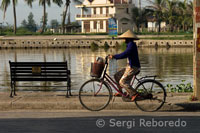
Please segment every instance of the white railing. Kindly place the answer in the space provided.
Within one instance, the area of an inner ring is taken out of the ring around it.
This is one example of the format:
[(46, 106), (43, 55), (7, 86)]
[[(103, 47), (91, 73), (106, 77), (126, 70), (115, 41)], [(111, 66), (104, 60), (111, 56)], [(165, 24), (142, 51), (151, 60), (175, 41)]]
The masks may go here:
[(82, 15), (78, 14), (77, 13), (76, 18), (98, 18), (109, 17), (113, 17), (115, 15), (113, 14), (100, 14), (86, 15)]
[(132, 2), (132, 0), (109, 0), (111, 3), (116, 4), (131, 4)]

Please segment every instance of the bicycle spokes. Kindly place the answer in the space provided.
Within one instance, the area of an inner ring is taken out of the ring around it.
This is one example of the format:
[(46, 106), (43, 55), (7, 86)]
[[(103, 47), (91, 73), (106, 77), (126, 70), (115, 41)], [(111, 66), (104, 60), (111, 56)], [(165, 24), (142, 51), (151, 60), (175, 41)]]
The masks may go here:
[(112, 96), (110, 89), (107, 87), (106, 83), (105, 83), (98, 79), (92, 79), (85, 83), (81, 88), (79, 92), (79, 99), (81, 103), (85, 108), (89, 110), (96, 111), (100, 110), (106, 107), (110, 101)]
[(165, 101), (166, 93), (162, 85), (158, 82), (154, 80), (146, 80), (146, 81), (142, 83), (137, 86), (137, 90), (139, 94), (138, 98), (136, 98), (135, 102), (138, 107), (139, 108), (144, 111), (156, 111), (161, 108)]

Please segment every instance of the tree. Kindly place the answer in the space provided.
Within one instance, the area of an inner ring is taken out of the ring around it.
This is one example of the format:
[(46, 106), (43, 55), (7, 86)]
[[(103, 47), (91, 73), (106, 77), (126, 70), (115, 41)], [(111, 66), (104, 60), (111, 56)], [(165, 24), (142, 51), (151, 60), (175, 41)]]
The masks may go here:
[[(179, 9), (181, 8), (177, 8), (177, 0), (166, 0), (166, 2), (165, 13), (167, 17), (165, 18), (167, 18), (166, 21), (168, 21), (170, 26), (171, 32), (175, 31), (174, 30), (174, 25), (180, 24), (181, 19), (178, 14), (178, 9)], [(183, 17), (183, 14), (182, 15)]]
[(28, 5), (32, 8), (32, 3), (36, 0), (24, 0), (27, 4)]
[[(41, 32), (41, 35), (43, 33), (47, 23), (45, 22), (47, 22), (46, 19), (47, 18), (46, 15), (47, 14), (46, 11), (46, 3), (49, 7), (51, 4), (51, 0), (39, 0), (39, 5), (42, 5), (43, 7), (43, 15), (42, 20), (43, 18), (43, 24)], [(63, 1), (61, 0), (52, 0), (53, 2), (54, 3), (58, 5), (60, 7), (63, 3)]]
[(31, 31), (35, 32), (36, 30), (36, 23), (34, 19), (34, 16), (32, 12), (31, 11), (28, 17), (27, 29), (29, 29)]
[(44, 17), (43, 15), (40, 22), (43, 23), (42, 30), (44, 30), (40, 32), (43, 33), (46, 28), (46, 27), (48, 20), (48, 13), (46, 13)]
[[(13, 10), (14, 20), (14, 24), (13, 31), (14, 29), (14, 34), (16, 34), (17, 30), (17, 24), (16, 11), (16, 5), (18, 0), (12, 0)], [(11, 0), (2, 0), (1, 5), (0, 9), (1, 8), (3, 10), (4, 14), (4, 18), (5, 20), (5, 16), (7, 9), (11, 2)]]
[(132, 7), (131, 13), (131, 17), (132, 21), (137, 29), (137, 32), (139, 32), (139, 30), (142, 24), (146, 23), (147, 21), (147, 16), (151, 14), (153, 12), (151, 10), (143, 8), (144, 9), (137, 8), (139, 7), (134, 7), (133, 9)]
[[(62, 19), (62, 31), (64, 35), (65, 33), (65, 27), (67, 12), (71, 2), (71, 0), (65, 0), (65, 5), (63, 10)], [(73, 0), (75, 3), (82, 4), (81, 0)], [(87, 11), (87, 9), (83, 7), (83, 10), (86, 11)]]
[(143, 25), (141, 24), (146, 24), (147, 22), (147, 16), (151, 14), (152, 12), (151, 10), (144, 8), (141, 9), (137, 7), (133, 7), (131, 10), (130, 19), (128, 18), (123, 18), (119, 21), (131, 21), (133, 23), (135, 30), (136, 28), (138, 33), (140, 29), (140, 27)]
[(183, 30), (184, 31), (188, 30), (188, 27), (192, 27), (193, 23), (193, 4), (190, 0), (188, 3), (188, 0), (184, 0), (182, 3), (181, 0), (178, 4), (179, 9), (178, 12), (180, 16), (181, 20), (182, 18), (181, 22)]
[(147, 7), (147, 8), (154, 11), (153, 15), (156, 19), (157, 22), (159, 26), (159, 30), (158, 30), (160, 33), (161, 29), (161, 23), (163, 19), (164, 21), (164, 11), (166, 6), (166, 2), (165, 1), (167, 0), (157, 0), (151, 1), (153, 0), (146, 0), (152, 5), (148, 6)]
[(57, 28), (59, 25), (58, 21), (56, 19), (52, 19), (54, 20), (51, 20), (51, 26), (52, 30), (53, 28)]
[(27, 28), (27, 21), (24, 19), (21, 23), (21, 25), (23, 28)]

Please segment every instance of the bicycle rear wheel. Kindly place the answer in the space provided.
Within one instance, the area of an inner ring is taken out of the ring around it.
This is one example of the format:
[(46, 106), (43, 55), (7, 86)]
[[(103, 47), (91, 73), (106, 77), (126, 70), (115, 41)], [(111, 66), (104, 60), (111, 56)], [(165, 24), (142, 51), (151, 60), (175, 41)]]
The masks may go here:
[(136, 89), (139, 94), (137, 98), (135, 99), (135, 103), (137, 107), (143, 111), (152, 112), (159, 110), (163, 105), (165, 103), (166, 97), (166, 92), (162, 84), (155, 80), (149, 79), (142, 81), (136, 88)]
[(110, 101), (112, 97), (112, 93), (110, 88), (109, 87), (106, 82), (102, 81), (99, 79), (91, 79), (83, 84), (79, 91), (79, 98), (80, 102), (84, 108), (85, 108), (91, 111), (99, 111), (105, 108), (106, 108)]

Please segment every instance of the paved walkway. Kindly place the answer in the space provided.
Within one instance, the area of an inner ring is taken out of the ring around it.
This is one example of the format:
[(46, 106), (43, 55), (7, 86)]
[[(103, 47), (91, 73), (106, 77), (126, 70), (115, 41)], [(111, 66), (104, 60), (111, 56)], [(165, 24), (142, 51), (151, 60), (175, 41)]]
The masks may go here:
[[(13, 97), (15, 98), (10, 98), (9, 96), (9, 92), (0, 92), (0, 111), (21, 110), (19, 109), (26, 110), (46, 110), (50, 111), (57, 110), (85, 110), (80, 103), (77, 95), (75, 93), (73, 97), (67, 98), (65, 96), (65, 92), (17, 92), (18, 96)], [(189, 101), (189, 97), (192, 93), (175, 93), (173, 94), (168, 94), (166, 102), (162, 108), (161, 109), (161, 110), (166, 111), (200, 111), (200, 102), (198, 101), (194, 101), (196, 102)], [(128, 102), (123, 102), (121, 98), (117, 97), (113, 103), (113, 99), (108, 107), (104, 110), (138, 110), (135, 104), (136, 103)], [(91, 103), (93, 102), (92, 100)]]

